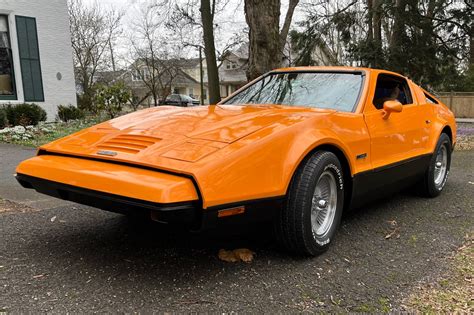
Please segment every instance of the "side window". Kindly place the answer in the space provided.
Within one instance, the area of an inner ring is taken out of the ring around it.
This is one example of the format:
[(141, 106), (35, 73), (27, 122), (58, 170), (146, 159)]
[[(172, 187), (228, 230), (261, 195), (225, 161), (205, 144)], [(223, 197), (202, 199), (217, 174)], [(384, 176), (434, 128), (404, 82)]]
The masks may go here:
[(426, 98), (426, 102), (428, 103), (435, 104), (439, 104), (437, 100), (425, 92), (424, 93), (424, 94)]
[(374, 96), (373, 101), (374, 106), (378, 109), (382, 109), (384, 101), (393, 100), (397, 100), (403, 105), (410, 104), (413, 102), (411, 93), (407, 82), (404, 78), (392, 75), (386, 74), (380, 74), (377, 79), (376, 87)]

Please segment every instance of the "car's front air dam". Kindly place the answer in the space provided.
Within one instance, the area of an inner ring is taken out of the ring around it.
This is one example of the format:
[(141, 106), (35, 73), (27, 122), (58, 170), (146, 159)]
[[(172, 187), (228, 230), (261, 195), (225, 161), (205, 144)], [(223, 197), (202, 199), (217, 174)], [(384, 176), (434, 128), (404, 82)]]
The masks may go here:
[(125, 210), (143, 209), (160, 211), (172, 216), (182, 216), (187, 214), (179, 212), (186, 210), (194, 211), (199, 199), (195, 186), (190, 178), (137, 167), (107, 162), (66, 156), (46, 155), (40, 155), (22, 162), (17, 168), (17, 179), (24, 187), (33, 188), (41, 193), (107, 210), (119, 212), (128, 212)]

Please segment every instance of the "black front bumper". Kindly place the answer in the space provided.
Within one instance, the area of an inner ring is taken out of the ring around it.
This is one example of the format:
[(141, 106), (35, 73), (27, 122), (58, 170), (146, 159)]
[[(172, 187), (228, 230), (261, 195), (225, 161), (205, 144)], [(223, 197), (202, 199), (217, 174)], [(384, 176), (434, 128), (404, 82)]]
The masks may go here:
[(170, 223), (176, 223), (190, 225), (195, 225), (201, 222), (202, 212), (198, 202), (185, 202), (165, 204), (156, 203), (93, 190), (83, 188), (43, 179), (22, 174), (17, 174), (16, 178), (21, 185), (26, 188), (34, 189), (38, 192), (61, 199), (70, 201), (113, 212), (125, 214), (141, 214), (148, 215), (153, 210), (153, 218), (161, 222)]
[[(17, 174), (16, 179), (23, 187), (36, 190), (37, 192), (61, 199), (97, 208), (113, 212), (131, 215), (137, 215), (150, 217), (154, 220), (160, 222), (185, 226), (193, 230), (204, 230), (216, 227), (221, 224), (246, 224), (250, 222), (263, 221), (267, 221), (272, 219), (282, 205), (284, 197), (276, 197), (257, 200), (245, 201), (237, 203), (218, 206), (203, 210), (202, 206), (200, 201), (173, 203), (163, 204), (92, 190), (35, 177), (23, 174)], [(222, 218), (218, 218), (218, 211), (230, 208), (245, 205), (245, 214)]]

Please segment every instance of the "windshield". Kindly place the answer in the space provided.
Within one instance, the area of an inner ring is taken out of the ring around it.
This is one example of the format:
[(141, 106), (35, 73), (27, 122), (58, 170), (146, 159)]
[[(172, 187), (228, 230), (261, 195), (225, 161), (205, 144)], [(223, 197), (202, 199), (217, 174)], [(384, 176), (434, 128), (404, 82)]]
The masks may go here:
[(359, 96), (363, 81), (361, 72), (354, 73), (344, 72), (335, 73), (313, 72), (289, 72), (285, 73), (274, 73), (268, 75), (237, 94), (223, 104), (235, 105), (258, 104), (273, 104), (291, 106), (297, 106), (334, 109), (340, 111), (345, 111), (349, 112), (353, 111)]

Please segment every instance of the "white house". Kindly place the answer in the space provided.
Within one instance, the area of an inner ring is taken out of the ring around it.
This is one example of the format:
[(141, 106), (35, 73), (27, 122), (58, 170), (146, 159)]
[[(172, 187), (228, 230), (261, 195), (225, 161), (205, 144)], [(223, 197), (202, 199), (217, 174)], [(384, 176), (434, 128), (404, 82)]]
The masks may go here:
[(68, 15), (66, 0), (0, 0), (0, 104), (35, 103), (44, 108), (48, 114), (48, 119), (53, 120), (56, 115), (57, 106), (61, 104), (65, 105), (69, 104), (76, 105), (76, 98)]

